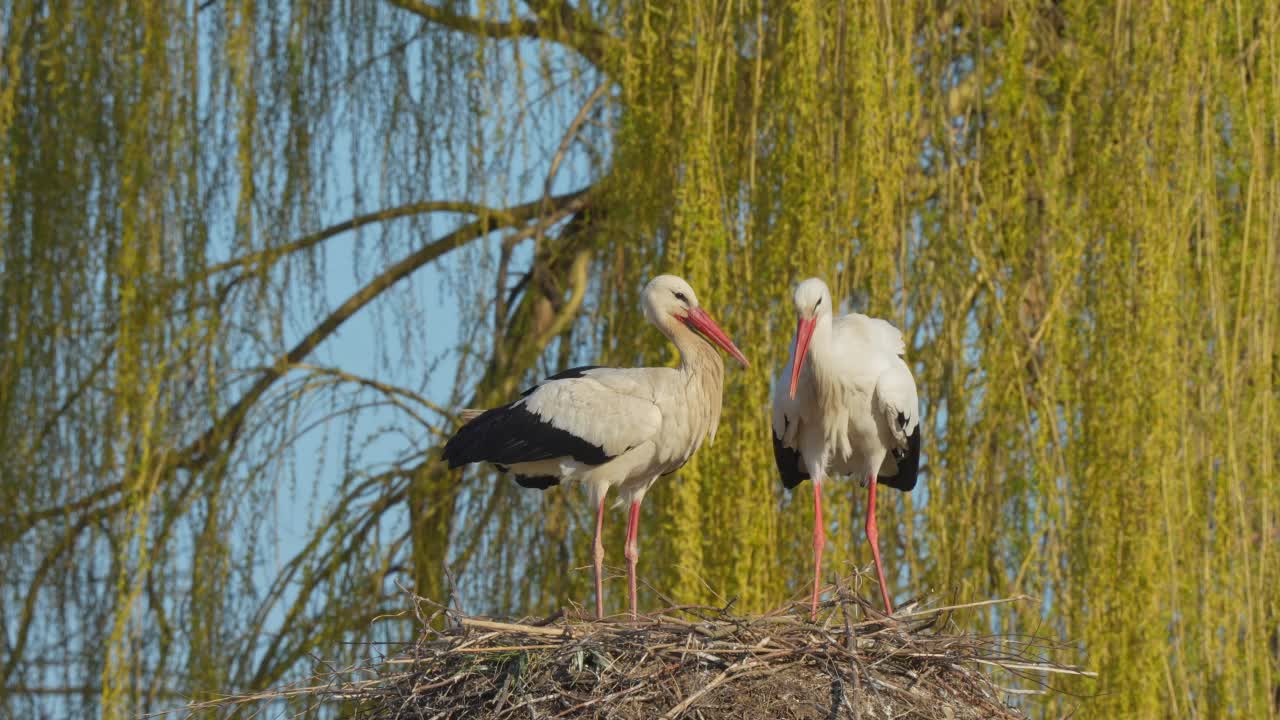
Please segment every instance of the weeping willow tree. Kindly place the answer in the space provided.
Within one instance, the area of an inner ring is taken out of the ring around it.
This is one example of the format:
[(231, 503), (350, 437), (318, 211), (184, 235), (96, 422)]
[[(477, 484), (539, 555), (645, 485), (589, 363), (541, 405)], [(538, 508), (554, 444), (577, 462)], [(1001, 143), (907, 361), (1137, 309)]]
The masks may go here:
[[(637, 307), (638, 288), (660, 271), (684, 274), (754, 363), (729, 375), (718, 441), (650, 493), (641, 539), (646, 580), (666, 598), (766, 609), (803, 590), (810, 564), (808, 487), (788, 497), (775, 479), (768, 432), (769, 377), (787, 360), (792, 283), (819, 274), (847, 307), (888, 318), (904, 330), (926, 417), (923, 487), (883, 511), (882, 540), (897, 595), (933, 592), (961, 602), (1026, 592), (1041, 601), (969, 619), (980, 632), (1043, 632), (1077, 642), (1102, 681), (1068, 688), (1093, 697), (1038, 708), (1090, 716), (1280, 716), (1280, 432), (1280, 136), (1280, 9), (1270, 2), (730, 2), (468, 3), (42, 2), (19, 0), (0, 9), (0, 448), (1, 706), (8, 712), (125, 717), (206, 693), (257, 689), (306, 674), (313, 652), (337, 660), (364, 650), (343, 643), (410, 638), (400, 585), (480, 611), (531, 613), (587, 599), (590, 514), (572, 490), (531, 495), (490, 474), (449, 474), (435, 458), (461, 407), (501, 403), (535, 376), (583, 361), (673, 362)], [(857, 486), (832, 486), (831, 569), (866, 564)], [(619, 521), (605, 546), (620, 551)]]

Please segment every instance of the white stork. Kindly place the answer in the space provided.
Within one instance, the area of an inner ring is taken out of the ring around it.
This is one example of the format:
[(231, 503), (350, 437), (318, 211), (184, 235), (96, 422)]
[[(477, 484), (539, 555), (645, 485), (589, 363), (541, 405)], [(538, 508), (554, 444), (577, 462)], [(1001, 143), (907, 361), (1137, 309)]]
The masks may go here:
[(610, 488), (620, 486), (620, 504), (630, 504), (625, 556), (627, 561), (631, 616), (636, 617), (637, 530), (641, 502), (653, 481), (682, 467), (706, 438), (714, 439), (721, 412), (724, 365), (713, 344), (725, 350), (745, 367), (749, 361), (706, 311), (701, 308), (692, 288), (680, 277), (665, 274), (652, 279), (643, 290), (642, 305), (645, 317), (675, 344), (682, 358), (678, 367), (618, 368), (587, 366), (566, 370), (525, 391), (521, 399), (481, 413), (462, 426), (446, 444), (443, 456), (452, 469), (468, 463), (487, 462), (513, 474), (517, 483), (526, 488), (545, 489), (566, 480), (585, 483), (596, 511), (594, 554), (597, 617), (603, 617), (602, 568), (604, 553), (602, 534), (605, 496)]
[(855, 313), (834, 319), (830, 291), (822, 280), (813, 277), (799, 284), (794, 293), (797, 328), (789, 364), (775, 384), (772, 423), (775, 460), (784, 485), (790, 490), (807, 478), (813, 479), (815, 521), (814, 536), (815, 572), (811, 612), (816, 617), (825, 534), (821, 498), (822, 484), (828, 472), (853, 475), (869, 487), (865, 531), (871, 548), (886, 612), (893, 612), (879, 551), (876, 518), (876, 491), (878, 482), (906, 492), (916, 485), (920, 451), (919, 403), (914, 379), (902, 356), (906, 348), (901, 334), (890, 322)]

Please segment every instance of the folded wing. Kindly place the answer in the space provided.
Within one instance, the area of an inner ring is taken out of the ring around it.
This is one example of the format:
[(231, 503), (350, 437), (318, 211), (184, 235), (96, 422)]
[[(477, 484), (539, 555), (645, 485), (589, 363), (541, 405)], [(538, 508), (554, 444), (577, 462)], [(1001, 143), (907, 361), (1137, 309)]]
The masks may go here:
[(551, 460), (572, 460), (587, 466), (601, 465), (656, 435), (662, 424), (662, 414), (653, 399), (652, 390), (637, 374), (644, 370), (602, 368), (589, 366), (565, 371), (526, 391), (520, 400), (486, 411), (465, 424), (444, 447), (444, 458), (451, 467), (477, 462), (488, 462), (503, 466)]
[(800, 423), (799, 403), (801, 398), (809, 397), (813, 391), (809, 386), (811, 378), (803, 373), (798, 381), (796, 399), (791, 398), (789, 392), (789, 363), (774, 383), (773, 395), (772, 435), (775, 463), (785, 488), (793, 489), (810, 476), (799, 449)]

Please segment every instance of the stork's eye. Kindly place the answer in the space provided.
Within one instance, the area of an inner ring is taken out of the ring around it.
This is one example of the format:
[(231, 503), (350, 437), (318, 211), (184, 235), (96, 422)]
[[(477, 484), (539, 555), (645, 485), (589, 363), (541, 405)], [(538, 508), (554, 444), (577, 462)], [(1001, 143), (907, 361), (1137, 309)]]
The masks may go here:
[(821, 304), (822, 300), (821, 296), (815, 303), (814, 308), (814, 312), (816, 313), (818, 308)]
[(690, 304), (687, 298), (682, 292), (675, 292), (674, 295), (677, 299), (686, 305)]

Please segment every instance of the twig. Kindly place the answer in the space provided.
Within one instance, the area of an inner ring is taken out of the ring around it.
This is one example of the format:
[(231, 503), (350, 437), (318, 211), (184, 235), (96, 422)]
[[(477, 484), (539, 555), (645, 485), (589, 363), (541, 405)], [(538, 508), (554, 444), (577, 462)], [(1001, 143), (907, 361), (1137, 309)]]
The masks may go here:
[(1048, 663), (1040, 664), (990, 660), (981, 658), (972, 658), (972, 661), (977, 663), (1013, 671), (1015, 670), (1065, 674), (1094, 678), (1098, 678), (1098, 672), (1088, 671), (1075, 668)]
[(890, 619), (900, 620), (912, 617), (917, 617), (955, 610), (1012, 603), (1032, 599), (1030, 595), (1023, 594), (1013, 597), (939, 607), (908, 613), (894, 614)]
[(465, 626), (497, 631), (523, 633), (537, 635), (564, 637), (574, 637), (568, 626), (557, 628), (535, 626), (531, 625), (507, 623), (469, 618), (462, 618), (461, 623)]
[(482, 647), (472, 647), (452, 650), (448, 652), (463, 653), (474, 653), (478, 654), (483, 653), (521, 651), (525, 651), (545, 649), (551, 649), (561, 647), (559, 644), (539, 644), (535, 645), (513, 645)]

